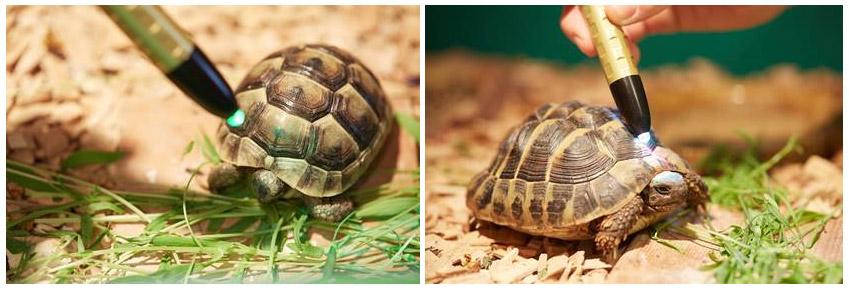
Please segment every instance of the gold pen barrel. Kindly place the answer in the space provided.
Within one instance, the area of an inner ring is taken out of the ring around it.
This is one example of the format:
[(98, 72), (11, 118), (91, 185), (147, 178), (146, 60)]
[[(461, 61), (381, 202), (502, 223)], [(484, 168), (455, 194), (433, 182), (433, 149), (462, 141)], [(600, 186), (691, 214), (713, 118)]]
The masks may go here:
[(599, 60), (604, 71), (608, 84), (625, 77), (638, 74), (637, 68), (633, 61), (626, 37), (622, 29), (610, 22), (607, 17), (603, 5), (581, 5), (580, 9), (588, 24), (593, 42), (595, 45)]
[(109, 16), (152, 61), (161, 71), (168, 73), (187, 60), (194, 49), (194, 45), (187, 33), (180, 28), (159, 6), (143, 5), (105, 5), (101, 7)]

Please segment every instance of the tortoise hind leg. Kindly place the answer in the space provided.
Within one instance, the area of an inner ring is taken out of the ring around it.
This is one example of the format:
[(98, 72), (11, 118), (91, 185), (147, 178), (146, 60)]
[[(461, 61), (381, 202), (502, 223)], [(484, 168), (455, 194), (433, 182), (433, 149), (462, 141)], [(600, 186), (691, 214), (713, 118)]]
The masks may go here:
[(629, 232), (635, 224), (639, 216), (643, 211), (645, 204), (641, 198), (637, 197), (632, 200), (620, 210), (606, 217), (599, 223), (595, 237), (596, 248), (602, 251), (604, 259), (611, 263), (615, 262), (619, 257), (618, 249), (619, 245), (627, 236)]
[(272, 201), (278, 198), (288, 190), (288, 186), (271, 171), (263, 169), (258, 169), (251, 174), (250, 184), (253, 191), (256, 195), (259, 201), (264, 203)]
[(304, 200), (312, 216), (320, 220), (332, 222), (338, 221), (346, 217), (353, 209), (353, 200), (345, 194), (335, 196), (322, 198), (308, 196), (304, 196)]
[(222, 163), (212, 168), (207, 179), (210, 191), (217, 193), (221, 193), (226, 188), (234, 185), (244, 177), (243, 171), (233, 164), (227, 163)]

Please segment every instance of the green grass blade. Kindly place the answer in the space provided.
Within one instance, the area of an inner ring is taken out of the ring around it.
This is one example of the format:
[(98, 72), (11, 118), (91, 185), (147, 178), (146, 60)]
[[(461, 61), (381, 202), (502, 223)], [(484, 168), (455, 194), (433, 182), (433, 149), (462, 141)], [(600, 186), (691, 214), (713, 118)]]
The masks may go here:
[(417, 144), (420, 143), (420, 124), (416, 119), (409, 115), (401, 113), (396, 113), (395, 116), (398, 123), (404, 131), (408, 133), (412, 137), (414, 138)]
[(70, 155), (62, 162), (61, 166), (62, 170), (70, 169), (82, 166), (91, 165), (109, 164), (118, 161), (124, 157), (126, 153), (117, 151), (113, 152), (109, 152), (87, 149), (82, 149)]

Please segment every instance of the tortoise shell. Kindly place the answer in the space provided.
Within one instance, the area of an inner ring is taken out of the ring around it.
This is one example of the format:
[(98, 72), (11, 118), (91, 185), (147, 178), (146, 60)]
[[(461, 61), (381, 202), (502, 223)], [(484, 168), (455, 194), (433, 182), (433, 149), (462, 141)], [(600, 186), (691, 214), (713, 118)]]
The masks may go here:
[(593, 237), (586, 225), (593, 220), (616, 212), (642, 191), (656, 174), (669, 170), (685, 173), (691, 171), (689, 165), (675, 153), (658, 144), (653, 148), (636, 140), (622, 122), (618, 111), (607, 107), (587, 106), (577, 102), (559, 104), (547, 104), (540, 107), (526, 119), (524, 123), (512, 129), (500, 145), (498, 153), (488, 168), (474, 177), (467, 190), (467, 205), (478, 219), (510, 227), (518, 231), (566, 239), (584, 239)]
[(322, 45), (306, 45), (284, 49), (270, 55), (255, 65), (235, 91), (238, 106), (245, 112), (245, 121), (241, 127), (231, 127), (222, 121), (217, 136), (220, 143), (222, 160), (242, 167), (263, 168), (275, 173), (282, 181), (301, 193), (316, 197), (329, 197), (342, 193), (357, 181), (377, 155), (390, 130), (392, 113), (384, 92), (377, 78), (358, 60), (346, 52), (335, 47)]

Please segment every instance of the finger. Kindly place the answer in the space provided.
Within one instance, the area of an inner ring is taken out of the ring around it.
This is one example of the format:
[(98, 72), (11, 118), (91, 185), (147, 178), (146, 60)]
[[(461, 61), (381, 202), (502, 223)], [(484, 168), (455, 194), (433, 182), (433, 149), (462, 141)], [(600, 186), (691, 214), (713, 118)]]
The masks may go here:
[(772, 20), (782, 13), (787, 8), (784, 6), (732, 6), (677, 6), (669, 10), (674, 10), (677, 19), (680, 23), (680, 29), (684, 31), (720, 31), (733, 30), (747, 28), (768, 22)]
[(638, 43), (644, 38), (646, 37), (648, 32), (644, 21), (637, 23), (622, 27), (623, 31), (628, 39), (634, 43)]
[(563, 32), (579, 49), (583, 53), (588, 56), (596, 56), (596, 50), (591, 38), (589, 29), (586, 22), (581, 13), (575, 6), (564, 6), (560, 21), (560, 25)]
[(665, 10), (670, 6), (666, 5), (610, 5), (605, 7), (608, 18), (612, 23), (622, 26), (633, 24), (649, 18)]
[(636, 44), (635, 42), (628, 40), (631, 55), (635, 65), (638, 65), (641, 58), (641, 52), (639, 48)]

